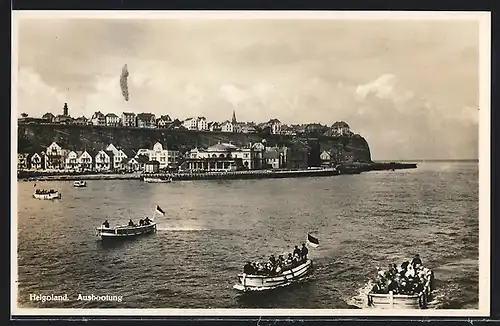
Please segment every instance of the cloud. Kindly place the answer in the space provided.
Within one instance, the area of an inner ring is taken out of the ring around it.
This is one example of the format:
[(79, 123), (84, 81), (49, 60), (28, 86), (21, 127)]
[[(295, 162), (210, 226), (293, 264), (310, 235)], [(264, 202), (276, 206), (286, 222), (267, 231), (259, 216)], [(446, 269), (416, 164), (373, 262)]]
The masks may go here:
[[(29, 67), (22, 67), (18, 72), (17, 78), (18, 108), (19, 113), (24, 112), (31, 116), (40, 116), (40, 111), (47, 112), (57, 112), (59, 109), (62, 115), (63, 102), (67, 102), (67, 96), (55, 87), (48, 85), (34, 70)], [(41, 103), (43, 107), (40, 107)]]
[[(64, 102), (68, 102), (70, 114), (90, 116), (96, 111), (120, 113), (126, 111), (166, 114), (179, 119), (201, 115), (215, 121), (230, 119), (234, 109), (239, 121), (265, 121), (275, 117), (288, 124), (318, 122), (330, 125), (339, 120), (347, 121), (355, 131), (365, 136), (371, 146), (374, 158), (409, 158), (448, 155), (468, 157), (478, 148), (473, 142), (477, 133), (478, 107), (478, 30), (475, 22), (401, 21), (351, 21), (303, 20), (299, 21), (131, 20), (39, 20), (33, 19), (20, 22), (19, 49), (19, 109), (37, 117), (46, 112), (60, 113)], [(120, 71), (126, 62), (130, 74), (127, 81), (131, 99), (127, 102), (123, 99), (119, 83)]]

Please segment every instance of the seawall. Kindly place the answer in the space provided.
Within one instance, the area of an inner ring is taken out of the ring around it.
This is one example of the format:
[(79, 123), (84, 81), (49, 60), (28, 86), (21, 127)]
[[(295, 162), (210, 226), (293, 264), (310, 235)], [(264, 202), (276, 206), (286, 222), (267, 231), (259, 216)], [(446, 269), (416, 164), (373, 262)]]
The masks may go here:
[(264, 170), (242, 171), (216, 172), (193, 173), (151, 174), (113, 174), (109, 173), (103, 174), (82, 174), (80, 173), (68, 174), (44, 172), (36, 172), (24, 171), (18, 174), (18, 180), (33, 181), (65, 181), (88, 180), (143, 180), (144, 177), (165, 179), (170, 176), (174, 180), (180, 181), (197, 180), (226, 180), (249, 179), (297, 178), (300, 177), (320, 177), (350, 174), (359, 174), (364, 172), (386, 170), (412, 169), (418, 166), (412, 163), (373, 163), (371, 164), (339, 166), (338, 168), (291, 170)]

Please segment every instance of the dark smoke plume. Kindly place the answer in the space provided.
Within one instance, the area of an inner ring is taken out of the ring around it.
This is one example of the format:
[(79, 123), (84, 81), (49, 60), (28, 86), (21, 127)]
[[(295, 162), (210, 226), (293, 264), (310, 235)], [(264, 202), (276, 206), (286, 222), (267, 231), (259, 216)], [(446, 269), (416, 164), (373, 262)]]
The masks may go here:
[(129, 100), (129, 95), (127, 77), (128, 79), (129, 74), (127, 66), (127, 64), (126, 63), (122, 69), (122, 70), (120, 78), (120, 85), (124, 99), (127, 101)]

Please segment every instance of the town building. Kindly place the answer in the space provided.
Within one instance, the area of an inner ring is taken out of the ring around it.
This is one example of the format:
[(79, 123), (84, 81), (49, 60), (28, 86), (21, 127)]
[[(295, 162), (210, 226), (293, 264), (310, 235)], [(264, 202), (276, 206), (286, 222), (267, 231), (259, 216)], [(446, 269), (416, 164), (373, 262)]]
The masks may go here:
[(104, 114), (99, 111), (93, 114), (90, 120), (91, 120), (92, 125), (99, 126), (105, 126), (106, 124), (106, 118)]
[(123, 112), (121, 118), (121, 122), (122, 126), (127, 127), (135, 127), (137, 126), (137, 122), (135, 113), (131, 113)]
[(109, 113), (105, 115), (105, 122), (106, 126), (109, 126), (116, 127), (121, 125), (119, 116), (113, 113)]
[(97, 153), (94, 157), (94, 166), (95, 170), (99, 172), (106, 171), (110, 171), (113, 169), (114, 155), (112, 151), (102, 150), (101, 150), (97, 152)]
[(342, 121), (336, 121), (331, 127), (332, 132), (334, 136), (338, 136), (349, 135), (351, 134), (351, 131), (349, 126), (346, 122)]
[(171, 117), (168, 115), (161, 115), (160, 118), (157, 119), (156, 124), (157, 124), (157, 128), (167, 128), (171, 125), (172, 121)]
[(160, 165), (159, 164), (159, 169), (171, 168), (178, 165), (180, 156), (180, 152), (176, 150), (170, 150), (167, 148), (164, 149), (161, 143), (157, 142), (153, 147), (153, 149), (149, 151), (149, 161), (158, 161)]
[(47, 169), (47, 157), (44, 152), (40, 152), (42, 153), (33, 153), (30, 158), (30, 169), (33, 170), (43, 170)]
[(65, 158), (68, 151), (63, 149), (55, 142), (52, 143), (52, 144), (48, 146), (45, 155), (46, 153), (47, 159), (47, 169), (57, 170), (61, 170), (65, 168)]
[(142, 128), (156, 128), (156, 119), (154, 114), (150, 113), (141, 113), (137, 115), (137, 127)]
[(124, 164), (125, 168), (128, 172), (135, 172), (144, 171), (145, 169), (145, 164), (149, 161), (149, 157), (144, 155), (139, 155), (137, 156), (133, 156), (126, 160)]
[(20, 170), (26, 170), (30, 168), (30, 162), (29, 157), (30, 159), (30, 154), (28, 153), (18, 153), (17, 158), (17, 169)]
[(45, 113), (42, 117), (42, 119), (46, 120), (49, 123), (53, 123), (55, 119), (55, 116), (51, 113), (47, 112), (49, 113)]
[(68, 170), (76, 171), (80, 170), (80, 158), (83, 153), (83, 151), (78, 151), (72, 150), (68, 152), (66, 157), (65, 158), (65, 169)]
[(147, 173), (158, 173), (159, 171), (160, 163), (157, 161), (149, 161), (144, 164), (144, 172)]
[(250, 144), (242, 148), (240, 148), (231, 143), (222, 143), (218, 143), (205, 149), (200, 149), (196, 148), (190, 151), (184, 161), (182, 168), (187, 170), (216, 171), (226, 171), (242, 169), (253, 169), (262, 168), (263, 162), (263, 157), (264, 147), (261, 143)]

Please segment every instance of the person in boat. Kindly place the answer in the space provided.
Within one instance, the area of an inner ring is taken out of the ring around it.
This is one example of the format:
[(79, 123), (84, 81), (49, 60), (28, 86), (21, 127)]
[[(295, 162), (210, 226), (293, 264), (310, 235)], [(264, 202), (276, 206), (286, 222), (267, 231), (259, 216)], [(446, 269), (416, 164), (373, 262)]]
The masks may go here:
[(132, 219), (130, 219), (128, 225), (129, 226), (133, 226), (131, 227), (135, 226), (134, 221), (133, 223)]
[(402, 263), (401, 266), (401, 271), (402, 273), (406, 273), (407, 268), (408, 268), (409, 263), (410, 262), (406, 261)]
[(103, 222), (103, 226), (106, 228), (109, 228), (109, 223), (107, 219)]
[(139, 221), (139, 226), (143, 226), (144, 225), (144, 221), (145, 220), (141, 219)]
[(296, 256), (300, 257), (301, 253), (301, 250), (298, 248), (297, 244), (294, 249), (293, 254), (294, 258)]
[(423, 265), (422, 261), (419, 255), (420, 254), (416, 254), (413, 259), (412, 258), (411, 264), (414, 268), (417, 264)]
[(393, 278), (396, 276), (397, 272), (398, 272), (396, 266), (395, 268), (395, 264), (389, 264), (387, 273), (388, 275), (388, 277)]
[(146, 217), (144, 221), (144, 225), (150, 225), (151, 221), (149, 218), (150, 217)]
[(305, 243), (302, 243), (301, 254), (302, 261), (306, 261), (307, 259), (308, 252), (308, 248), (306, 247)]
[(245, 274), (250, 274), (250, 275), (255, 273), (255, 270), (251, 263), (251, 262), (248, 261), (244, 266), (243, 270)]

